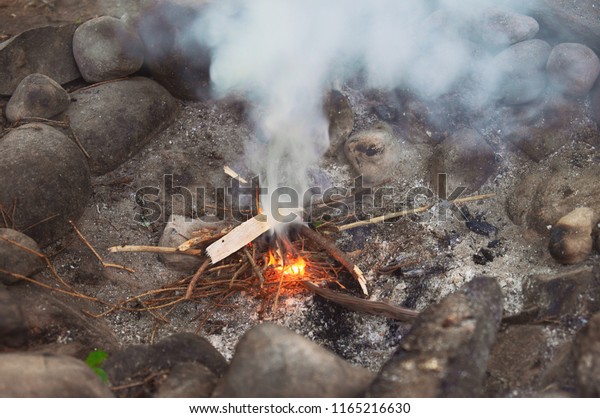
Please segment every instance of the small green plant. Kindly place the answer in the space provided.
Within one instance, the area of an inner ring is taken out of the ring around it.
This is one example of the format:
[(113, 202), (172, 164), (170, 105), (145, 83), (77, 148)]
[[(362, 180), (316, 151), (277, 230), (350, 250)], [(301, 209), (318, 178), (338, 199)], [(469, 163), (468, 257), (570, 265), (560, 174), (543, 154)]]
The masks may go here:
[(108, 376), (104, 369), (101, 367), (104, 362), (108, 357), (108, 353), (104, 351), (96, 349), (88, 354), (87, 358), (85, 360), (86, 364), (99, 376), (104, 383), (108, 384), (109, 382)]

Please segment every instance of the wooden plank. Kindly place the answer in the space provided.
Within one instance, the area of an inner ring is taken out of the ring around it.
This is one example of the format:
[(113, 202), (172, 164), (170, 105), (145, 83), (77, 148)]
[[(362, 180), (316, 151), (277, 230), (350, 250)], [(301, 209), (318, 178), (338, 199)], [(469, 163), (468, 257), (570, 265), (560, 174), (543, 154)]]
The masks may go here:
[(207, 247), (206, 252), (211, 259), (212, 264), (216, 263), (231, 255), (269, 230), (272, 226), (268, 223), (265, 214), (260, 214), (236, 227), (230, 232)]

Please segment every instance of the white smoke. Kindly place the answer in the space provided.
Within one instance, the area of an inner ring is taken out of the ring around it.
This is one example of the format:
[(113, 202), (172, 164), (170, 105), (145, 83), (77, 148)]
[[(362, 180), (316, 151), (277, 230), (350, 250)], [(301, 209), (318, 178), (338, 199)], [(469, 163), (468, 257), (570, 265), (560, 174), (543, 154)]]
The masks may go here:
[(241, 91), (258, 105), (254, 116), (259, 133), (265, 137), (266, 152), (257, 159), (259, 166), (251, 168), (266, 174), (266, 179), (260, 179), (271, 189), (282, 184), (294, 188), (301, 196), (308, 187), (308, 169), (316, 164), (328, 146), (328, 123), (322, 111), (323, 94), (333, 85), (361, 72), (371, 86), (388, 89), (399, 87), (408, 88), (430, 98), (446, 93), (460, 80), (476, 68), (481, 68), (489, 55), (484, 53), (477, 59), (473, 53), (473, 43), (464, 36), (463, 29), (485, 6), (506, 4), (510, 1), (462, 0), (441, 0), (437, 2), (425, 0), (221, 0), (211, 4), (195, 28), (195, 35), (212, 50), (211, 81), (214, 92), (220, 95)]

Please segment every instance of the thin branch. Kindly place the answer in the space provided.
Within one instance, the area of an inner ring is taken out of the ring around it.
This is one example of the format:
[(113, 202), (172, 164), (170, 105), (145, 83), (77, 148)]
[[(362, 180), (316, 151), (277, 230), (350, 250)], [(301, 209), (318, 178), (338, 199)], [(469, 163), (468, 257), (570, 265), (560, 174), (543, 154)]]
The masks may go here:
[[(340, 226), (335, 229), (339, 232), (362, 226), (380, 223), (396, 218), (425, 212), (434, 207), (437, 203), (432, 204), (416, 208), (390, 213), (367, 220), (360, 221)], [(496, 194), (485, 194), (481, 195), (471, 196), (448, 201), (457, 204), (488, 199), (496, 196)]]
[(419, 312), (384, 302), (378, 301), (371, 301), (345, 294), (340, 293), (329, 289), (322, 288), (308, 281), (301, 282), (304, 287), (324, 298), (354, 311), (367, 313), (373, 315), (381, 316), (402, 321), (412, 321), (418, 316)]
[(202, 254), (202, 250), (191, 249), (183, 251), (180, 250), (176, 247), (162, 247), (156, 246), (134, 245), (123, 245), (119, 246), (115, 246), (108, 248), (109, 252), (113, 253), (130, 252), (148, 252), (153, 253), (176, 254), (191, 255), (198, 256)]
[(257, 276), (259, 280), (259, 287), (263, 286), (265, 280), (263, 275), (258, 266), (257, 266), (253, 256), (250, 253), (247, 248), (248, 247), (244, 247), (243, 250), (246, 257), (250, 263), (252, 267), (252, 269)]
[(200, 278), (209, 265), (211, 260), (207, 258), (203, 263), (198, 269), (192, 278), (186, 292), (185, 296), (185, 300), (190, 300), (192, 296), (192, 294), (197, 283)]
[(69, 222), (80, 239), (92, 252), (100, 262), (104, 268), (114, 268), (124, 270), (131, 273), (135, 272), (133, 269), (116, 264), (110, 263), (105, 262), (98, 252), (95, 249), (88, 241), (78, 229), (73, 221), (69, 220)]
[(335, 247), (333, 243), (320, 234), (305, 226), (301, 227), (301, 233), (308, 239), (314, 242), (326, 251), (335, 259), (343, 265), (348, 271), (358, 282), (364, 294), (368, 296), (368, 292), (366, 284), (366, 279), (363, 272), (360, 269), (347, 255)]

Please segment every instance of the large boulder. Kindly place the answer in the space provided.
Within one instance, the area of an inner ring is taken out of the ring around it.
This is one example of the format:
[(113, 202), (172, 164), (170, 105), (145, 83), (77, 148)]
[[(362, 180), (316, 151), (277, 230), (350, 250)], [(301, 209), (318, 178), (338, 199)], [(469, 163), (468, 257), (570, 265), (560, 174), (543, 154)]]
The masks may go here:
[(72, 40), (76, 25), (70, 24), (61, 26), (49, 26), (28, 30), (0, 44), (0, 95), (11, 95), (23, 78), (34, 73), (41, 73), (62, 84), (78, 79), (80, 75), (72, 53)]
[(167, 127), (174, 119), (177, 107), (175, 100), (164, 88), (154, 81), (146, 78), (139, 77), (126, 80), (119, 80), (83, 89), (72, 94), (73, 102), (67, 112), (72, 129), (90, 156), (89, 164), (93, 175), (101, 175), (113, 170), (136, 153), (158, 133)]
[(547, 81), (545, 67), (552, 48), (547, 42), (539, 39), (532, 39), (515, 44), (505, 49), (492, 59), (484, 76), (487, 77), (488, 89), (493, 92), (494, 97), (503, 103), (509, 105), (519, 105), (530, 102), (538, 98), (545, 88)]
[(108, 16), (102, 16), (88, 21), (79, 26), (75, 32), (73, 40), (73, 54), (79, 69), (84, 79), (89, 82), (98, 82), (123, 77), (137, 72), (143, 64), (143, 49), (140, 39), (134, 31), (129, 29), (124, 22), (116, 18)]
[(555, 46), (551, 52), (546, 66), (550, 83), (555, 89), (567, 95), (578, 96), (584, 96), (590, 91), (594, 84), (600, 73), (600, 60), (591, 48), (581, 44), (575, 43), (562, 43)]
[(439, 303), (429, 307), (419, 315), (409, 333), (402, 339), (399, 347), (392, 357), (382, 368), (369, 390), (368, 395), (374, 397), (474, 397), (480, 394), (491, 347), (495, 340), (502, 316), (503, 299), (500, 287), (495, 279), (487, 277), (477, 277)]
[(11, 215), (12, 228), (25, 232), (42, 247), (60, 238), (72, 229), (68, 221), (76, 221), (82, 214), (88, 201), (91, 189), (90, 173), (85, 156), (74, 142), (58, 130), (43, 124), (35, 123), (24, 125), (11, 131), (0, 140), (0, 178), (8, 180), (0, 183), (0, 204), (5, 212)]
[(197, 99), (207, 95), (210, 76), (210, 55), (209, 50), (190, 35), (194, 29), (205, 5), (200, 2), (183, 4), (171, 1), (158, 2), (142, 11), (137, 22), (137, 30), (143, 43), (145, 51), (145, 63), (154, 78), (171, 92), (174, 96), (185, 99)]
[(6, 109), (6, 117), (9, 122), (14, 122), (28, 117), (43, 118), (49, 119), (65, 111), (68, 107), (70, 103), (70, 98), (68, 93), (56, 82), (50, 78), (42, 74), (31, 74), (22, 80), (7, 104)]
[(274, 324), (264, 323), (253, 328), (242, 337), (238, 344), (229, 369), (218, 385), (213, 396), (220, 397), (355, 397), (363, 393), (373, 377), (370, 371), (352, 365), (327, 350), (283, 327)]

